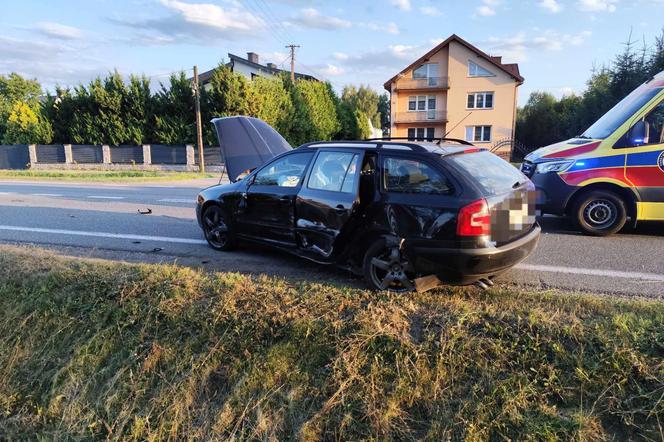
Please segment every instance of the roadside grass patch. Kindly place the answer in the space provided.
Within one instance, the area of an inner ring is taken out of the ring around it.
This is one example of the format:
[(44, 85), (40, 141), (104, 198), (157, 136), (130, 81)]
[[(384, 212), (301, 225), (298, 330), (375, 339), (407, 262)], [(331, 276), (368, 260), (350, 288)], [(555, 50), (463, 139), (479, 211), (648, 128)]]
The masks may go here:
[(170, 265), (135, 265), (68, 259), (3, 247), (0, 251), (0, 433), (4, 439), (217, 440), (362, 440), (661, 440), (664, 420), (664, 304), (555, 293), (534, 293), (502, 288), (483, 293), (471, 288), (447, 288), (410, 296), (376, 293), (331, 285), (233, 273), (212, 273)]
[(0, 170), (0, 179), (35, 179), (58, 180), (83, 181), (158, 181), (184, 180), (219, 177), (219, 174), (188, 172), (160, 171), (154, 170), (145, 171), (139, 170), (114, 171), (94, 170)]

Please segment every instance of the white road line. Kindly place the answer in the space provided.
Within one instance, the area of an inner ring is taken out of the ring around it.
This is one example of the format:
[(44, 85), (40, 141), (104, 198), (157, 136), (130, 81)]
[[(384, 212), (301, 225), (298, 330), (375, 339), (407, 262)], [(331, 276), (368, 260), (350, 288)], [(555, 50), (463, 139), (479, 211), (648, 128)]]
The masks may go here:
[(159, 202), (180, 203), (195, 203), (195, 201), (192, 197), (192, 199), (161, 199), (157, 201)]
[(31, 195), (35, 196), (52, 197), (61, 197), (62, 195), (62, 194), (44, 193), (32, 193)]
[(0, 195), (8, 195), (13, 194), (13, 192), (0, 192)]
[(67, 235), (93, 237), (135, 240), (151, 241), (175, 243), (188, 244), (208, 244), (205, 240), (189, 238), (168, 237), (158, 236), (139, 235), (127, 234), (120, 234), (104, 232), (85, 231), (71, 230), (55, 229), (37, 228), (17, 226), (7, 225), (0, 225), (0, 230), (11, 231)]
[(651, 281), (664, 282), (664, 274), (659, 274), (635, 272), (617, 271), (613, 270), (595, 269), (569, 267), (527, 264), (522, 263), (515, 266), (515, 269), (519, 269), (531, 271), (535, 271), (555, 273), (562, 273), (615, 278), (644, 280)]
[(116, 196), (103, 196), (89, 195), (91, 196), (87, 196), (87, 198), (94, 199), (111, 199), (115, 200), (124, 199), (124, 197)]

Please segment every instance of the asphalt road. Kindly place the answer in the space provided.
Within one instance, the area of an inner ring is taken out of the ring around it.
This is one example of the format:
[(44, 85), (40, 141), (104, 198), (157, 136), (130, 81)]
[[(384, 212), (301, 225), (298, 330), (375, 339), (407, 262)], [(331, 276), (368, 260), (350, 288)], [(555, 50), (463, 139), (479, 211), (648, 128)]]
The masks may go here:
[[(206, 245), (194, 215), (195, 198), (199, 188), (216, 183), (211, 180), (158, 185), (121, 185), (0, 182), (0, 243), (45, 247), (69, 255), (144, 262), (173, 262), (218, 270), (263, 273), (291, 278), (310, 278), (360, 286), (361, 282), (342, 271), (318, 265), (268, 249), (249, 247), (230, 253), (215, 252)], [(502, 282), (541, 288), (555, 288), (632, 297), (664, 298), (664, 225), (654, 223), (607, 238), (597, 238), (580, 235), (565, 219), (548, 217), (541, 220), (544, 233), (537, 251), (513, 270), (501, 277)], [(151, 214), (140, 214), (148, 210)]]

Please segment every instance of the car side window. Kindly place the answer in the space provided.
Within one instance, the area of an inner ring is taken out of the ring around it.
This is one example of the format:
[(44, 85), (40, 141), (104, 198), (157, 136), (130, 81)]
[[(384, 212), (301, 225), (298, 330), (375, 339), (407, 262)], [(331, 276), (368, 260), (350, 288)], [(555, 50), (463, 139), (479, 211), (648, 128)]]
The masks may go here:
[(445, 176), (425, 163), (420, 161), (394, 157), (388, 157), (383, 159), (383, 186), (386, 191), (394, 193), (425, 194), (449, 194), (453, 193), (453, 186)]
[(314, 152), (303, 152), (291, 154), (276, 160), (259, 171), (256, 175), (253, 184), (267, 186), (292, 187), (297, 187), (301, 180), (312, 156)]
[(331, 191), (336, 192), (351, 193), (355, 191), (355, 183), (357, 179), (357, 171), (359, 159), (359, 155), (352, 152), (321, 152), (318, 156), (313, 166), (308, 185), (309, 189)]

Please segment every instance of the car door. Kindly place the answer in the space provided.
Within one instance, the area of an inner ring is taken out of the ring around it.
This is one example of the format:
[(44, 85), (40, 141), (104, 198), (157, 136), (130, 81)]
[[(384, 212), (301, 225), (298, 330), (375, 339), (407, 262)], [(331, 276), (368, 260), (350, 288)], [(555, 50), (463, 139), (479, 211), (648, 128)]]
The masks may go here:
[(635, 140), (627, 140), (628, 147), (624, 149), (627, 156), (625, 174), (628, 181), (634, 185), (641, 199), (638, 205), (637, 218), (643, 220), (664, 220), (664, 100), (662, 100), (655, 107), (636, 123), (644, 125), (645, 136)]
[(249, 185), (241, 197), (236, 216), (238, 233), (239, 235), (283, 246), (295, 246), (294, 227), (295, 198), (314, 152), (303, 150), (303, 151), (290, 153), (279, 157), (260, 169), (249, 181)]
[(301, 253), (317, 261), (328, 262), (333, 260), (338, 251), (337, 247), (350, 228), (350, 224), (358, 208), (359, 199), (358, 195), (360, 170), (363, 154), (362, 150), (345, 149), (341, 150), (320, 149), (311, 167), (306, 183), (299, 192), (296, 203), (296, 229), (298, 244)]
[(441, 247), (454, 247), (456, 220), (459, 204), (454, 183), (447, 172), (443, 172), (441, 166), (426, 159), (398, 153), (384, 152), (379, 156), (381, 179), (381, 188), (384, 204), (384, 222), (392, 234), (401, 238), (408, 238), (413, 246), (421, 242), (438, 241)]

